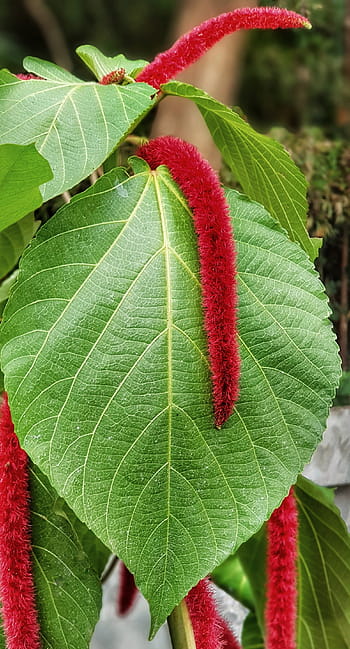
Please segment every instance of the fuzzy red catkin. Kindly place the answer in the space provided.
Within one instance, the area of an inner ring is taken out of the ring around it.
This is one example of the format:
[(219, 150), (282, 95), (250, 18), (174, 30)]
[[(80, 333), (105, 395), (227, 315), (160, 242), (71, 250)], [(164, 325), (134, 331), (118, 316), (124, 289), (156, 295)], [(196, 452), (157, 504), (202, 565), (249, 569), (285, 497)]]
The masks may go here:
[(152, 169), (162, 164), (166, 165), (181, 189), (193, 213), (194, 224), (198, 239), (199, 256), (204, 310), (204, 318), (207, 337), (212, 378), (215, 424), (218, 428), (229, 418), (238, 396), (238, 385), (240, 364), (238, 351), (236, 313), (236, 274), (234, 245), (229, 210), (223, 190), (215, 173), (207, 161), (203, 159), (198, 151), (193, 145), (171, 136), (166, 136), (152, 140), (138, 150), (136, 154), (147, 161)]
[(221, 649), (242, 649), (237, 639), (229, 627), (225, 620), (222, 619), (221, 623), (222, 625), (222, 641), (221, 639), (222, 644)]
[(194, 587), (190, 591), (185, 599), (189, 614), (192, 626), (197, 649), (241, 649), (238, 641), (230, 630), (227, 624), (220, 615), (217, 610), (212, 586), (208, 578), (202, 580)]
[(221, 640), (222, 632), (221, 619), (217, 611), (215, 603), (211, 584), (208, 579), (203, 579), (194, 587), (189, 592), (185, 599), (189, 614), (192, 626), (197, 649), (221, 649)]
[(31, 560), (29, 489), (27, 458), (25, 451), (21, 449), (12, 422), (6, 393), (4, 394), (0, 408), (0, 566), (0, 599), (2, 606), (1, 612), (3, 620), (7, 649), (40, 649), (40, 637), (35, 600)]
[(243, 8), (214, 17), (207, 20), (179, 38), (171, 48), (157, 55), (153, 61), (145, 67), (137, 77), (136, 81), (148, 83), (155, 88), (159, 89), (161, 85), (165, 83), (200, 58), (204, 53), (225, 36), (241, 29), (266, 29), (311, 27), (309, 21), (304, 17), (294, 12), (274, 7), (261, 7), (257, 8)]
[(292, 487), (289, 494), (273, 513), (267, 525), (267, 595), (265, 615), (266, 627), (266, 649), (296, 649), (297, 581), (297, 572), (296, 568), (297, 550), (298, 520), (297, 505)]
[(134, 581), (134, 577), (122, 561), (120, 561), (119, 574), (119, 584), (117, 602), (117, 613), (122, 616), (127, 614), (131, 609), (133, 605), (138, 594), (138, 590)]
[(100, 79), (99, 84), (104, 85), (109, 85), (113, 83), (119, 83), (124, 80), (125, 74), (126, 72), (124, 68), (118, 68), (118, 69), (109, 73), (105, 75)]
[(34, 79), (39, 80), (43, 78), (33, 74), (30, 74), (19, 73), (15, 75), (18, 79), (23, 80), (30, 80)]

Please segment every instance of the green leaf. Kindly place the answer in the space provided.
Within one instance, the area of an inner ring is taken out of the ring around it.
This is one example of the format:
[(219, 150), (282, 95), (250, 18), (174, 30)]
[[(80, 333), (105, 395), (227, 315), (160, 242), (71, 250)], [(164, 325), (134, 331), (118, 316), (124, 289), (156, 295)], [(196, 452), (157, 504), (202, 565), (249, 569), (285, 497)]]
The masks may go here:
[(120, 54), (114, 57), (107, 57), (95, 47), (90, 45), (84, 45), (79, 47), (75, 50), (79, 56), (96, 77), (99, 81), (105, 75), (118, 69), (119, 68), (124, 68), (127, 75), (134, 77), (136, 77), (139, 71), (143, 69), (148, 63), (146, 60), (128, 60), (124, 55)]
[(3, 108), (0, 118), (0, 142), (9, 142), (20, 144), (35, 142), (38, 150), (49, 162), (54, 173), (54, 179), (43, 187), (43, 198), (47, 200), (71, 188), (99, 167), (104, 161), (154, 104), (154, 90), (146, 84), (138, 83), (121, 86), (115, 84), (104, 86), (93, 82), (85, 83), (79, 80), (70, 80), (65, 78), (67, 73), (51, 63), (35, 60), (37, 65), (26, 65), (50, 79), (24, 81), (17, 79), (5, 70), (0, 73), (0, 98)]
[(88, 649), (93, 630), (99, 618), (102, 601), (101, 585), (97, 574), (90, 562), (75, 532), (76, 517), (63, 502), (57, 505), (57, 495), (37, 467), (31, 464), (30, 477), (33, 565), (36, 596), (42, 640), (42, 649), (65, 649), (70, 646), (76, 649)]
[(5, 307), (6, 302), (10, 294), (10, 291), (16, 280), (18, 275), (18, 270), (16, 269), (9, 277), (2, 281), (0, 285), (0, 318), (2, 314)]
[(320, 440), (340, 372), (336, 343), (327, 317), (329, 310), (323, 288), (303, 250), (293, 243), (262, 207), (232, 191), (227, 193), (233, 216), (238, 250), (242, 373), (239, 404), (228, 422), (219, 430), (214, 429), (206, 341), (203, 329), (197, 250), (191, 213), (165, 166), (152, 173), (144, 162), (134, 158), (134, 174), (110, 189), (98, 184), (65, 207), (42, 228), (22, 259), (19, 280), (4, 313), (2, 363), (16, 429), (25, 449), (80, 518), (135, 573), (138, 586), (151, 604), (153, 633), (192, 585), (225, 559), (230, 552), (253, 534), (281, 500)]
[(21, 146), (13, 144), (1, 144), (0, 149), (0, 232), (40, 206), (44, 202), (38, 187), (53, 177), (49, 164), (38, 152), (33, 144), (26, 146)]
[(219, 566), (212, 571), (211, 577), (215, 584), (241, 603), (247, 608), (254, 610), (254, 602), (252, 590), (248, 579), (237, 554), (231, 555)]
[(266, 532), (266, 525), (265, 523), (256, 534), (239, 548), (238, 555), (243, 569), (250, 583), (252, 591), (253, 599), (255, 606), (255, 616), (260, 628), (260, 633), (264, 635), (264, 617), (265, 603), (266, 581), (266, 568), (265, 564), (266, 560), (267, 545)]
[[(34, 214), (30, 213), (16, 223), (13, 224), (1, 232), (0, 233), (0, 279), (6, 275), (13, 269), (21, 255), (35, 233), (40, 222), (34, 220)], [(0, 288), (0, 297), (1, 295), (1, 286)]]
[(72, 524), (82, 546), (97, 574), (101, 577), (103, 573), (111, 553), (101, 541), (89, 530), (85, 524), (81, 522), (78, 518), (74, 517)]
[(322, 239), (310, 239), (306, 229), (306, 217), (308, 206), (306, 196), (307, 186), (305, 177), (279, 142), (258, 133), (234, 111), (194, 86), (180, 82), (173, 81), (162, 86), (162, 90), (167, 94), (188, 98), (197, 105), (224, 159), (248, 196), (262, 204), (284, 227), (293, 241), (298, 241), (313, 261), (317, 255), (317, 251), (322, 243)]
[(81, 80), (77, 77), (66, 70), (51, 62), (40, 59), (40, 58), (28, 56), (23, 61), (23, 67), (28, 72), (34, 74), (47, 80), (60, 82), (77, 83), (81, 84)]
[(242, 649), (265, 649), (264, 643), (256, 616), (253, 612), (250, 612), (246, 618), (243, 626), (241, 643), (242, 641)]
[[(340, 649), (350, 649), (350, 537), (345, 525), (333, 501), (334, 497), (332, 491), (314, 484), (300, 475), (295, 490), (298, 505), (299, 519), (298, 598), (297, 633), (297, 649), (329, 649), (333, 647)], [(254, 593), (260, 627), (264, 627), (265, 583), (264, 558), (266, 554), (266, 530), (262, 532), (242, 546), (239, 551), (239, 556), (250, 580)]]

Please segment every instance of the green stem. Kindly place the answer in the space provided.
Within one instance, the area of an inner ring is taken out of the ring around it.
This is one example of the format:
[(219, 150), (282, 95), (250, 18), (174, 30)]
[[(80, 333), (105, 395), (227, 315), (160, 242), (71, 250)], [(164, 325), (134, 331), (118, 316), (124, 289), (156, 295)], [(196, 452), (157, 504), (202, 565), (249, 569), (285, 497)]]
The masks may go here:
[(123, 79), (129, 82), (130, 83), (134, 83), (136, 82), (134, 78), (126, 74), (125, 74)]
[(124, 141), (136, 146), (139, 147), (143, 146), (143, 145), (148, 143), (148, 138), (131, 134), (126, 137)]
[(184, 598), (176, 608), (172, 612), (168, 618), (168, 625), (173, 649), (196, 649), (196, 645), (194, 637), (193, 630), (187, 606)]

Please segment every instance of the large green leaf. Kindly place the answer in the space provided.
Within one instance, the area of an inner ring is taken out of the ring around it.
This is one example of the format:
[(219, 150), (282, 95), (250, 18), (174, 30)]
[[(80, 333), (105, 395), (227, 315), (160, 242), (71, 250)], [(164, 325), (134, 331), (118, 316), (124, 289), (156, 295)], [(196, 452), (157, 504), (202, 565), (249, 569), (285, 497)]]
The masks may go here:
[(84, 83), (53, 64), (35, 59), (27, 59), (27, 67), (48, 79), (23, 81), (16, 78), (4, 69), (0, 74), (0, 98), (2, 109), (0, 116), (0, 143), (5, 142), (20, 144), (35, 142), (38, 150), (50, 163), (55, 177), (42, 188), (44, 201), (70, 188), (87, 176), (102, 163), (154, 104), (154, 90), (146, 84), (133, 83), (126, 86), (112, 85), (104, 86), (94, 82)]
[(148, 62), (144, 60), (128, 60), (124, 55), (120, 54), (114, 57), (107, 57), (95, 47), (90, 45), (84, 45), (78, 47), (76, 51), (79, 56), (90, 69), (99, 81), (105, 75), (118, 69), (119, 68), (124, 68), (127, 75), (134, 77), (137, 76), (138, 72), (146, 66)]
[(307, 184), (305, 178), (281, 144), (270, 138), (257, 132), (235, 112), (192, 85), (174, 81), (161, 86), (164, 93), (190, 99), (197, 105), (205, 120), (214, 140), (235, 177), (240, 183), (245, 193), (252, 199), (259, 201), (282, 225), (288, 232), (292, 240), (300, 243), (312, 260), (316, 257), (318, 249), (322, 243), (322, 239), (310, 239), (306, 229), (307, 202), (306, 197)]
[(39, 222), (35, 221), (33, 213), (30, 213), (16, 223), (13, 224), (1, 232), (0, 233), (0, 278), (2, 278), (12, 270), (16, 264), (24, 249), (28, 244), (32, 238), (38, 226)]
[[(38, 186), (52, 178), (52, 173), (49, 164), (38, 152), (33, 144), (26, 146), (20, 146), (16, 144), (1, 144), (0, 149), (0, 232), (40, 206), (44, 202)], [(1, 258), (0, 265), (5, 262)]]
[(42, 228), (22, 259), (19, 279), (4, 314), (2, 364), (16, 428), (24, 447), (83, 522), (136, 574), (137, 584), (151, 604), (154, 631), (193, 584), (219, 564), (231, 551), (256, 531), (289, 489), (321, 437), (340, 370), (334, 337), (327, 319), (329, 309), (319, 281), (305, 253), (288, 239), (265, 209), (228, 190), (238, 248), (242, 371), (239, 402), (229, 421), (219, 430), (214, 429), (205, 334), (203, 330), (198, 261), (192, 218), (183, 197), (164, 166), (152, 173), (144, 162), (134, 159), (135, 175), (128, 178), (123, 171), (111, 173), (120, 183), (107, 189), (108, 177), (65, 207)]
[[(300, 476), (295, 489), (299, 515), (298, 596), (297, 637), (297, 649), (350, 649), (350, 537), (343, 520), (334, 504), (332, 491), (318, 486)], [(262, 630), (264, 626), (265, 580), (266, 532), (262, 531), (239, 549), (239, 556), (250, 580), (253, 589), (259, 623)]]

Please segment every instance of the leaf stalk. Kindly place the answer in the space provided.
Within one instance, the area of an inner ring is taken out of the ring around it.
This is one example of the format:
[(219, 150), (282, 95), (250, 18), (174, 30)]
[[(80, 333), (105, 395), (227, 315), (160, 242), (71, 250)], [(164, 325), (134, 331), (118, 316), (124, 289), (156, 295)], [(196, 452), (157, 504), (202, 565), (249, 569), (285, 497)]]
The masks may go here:
[(168, 625), (173, 649), (196, 649), (196, 645), (191, 621), (185, 600), (183, 599), (178, 606), (176, 606), (168, 618)]

